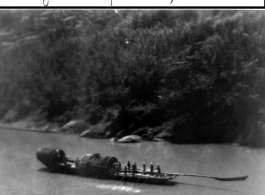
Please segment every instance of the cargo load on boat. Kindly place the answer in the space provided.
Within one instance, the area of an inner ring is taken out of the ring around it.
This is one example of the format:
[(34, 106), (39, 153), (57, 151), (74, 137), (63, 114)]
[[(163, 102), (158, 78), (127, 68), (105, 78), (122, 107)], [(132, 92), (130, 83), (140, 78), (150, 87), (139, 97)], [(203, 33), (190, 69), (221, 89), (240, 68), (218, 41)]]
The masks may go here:
[(43, 163), (46, 167), (51, 168), (56, 168), (57, 165), (64, 162), (65, 160), (65, 152), (63, 150), (59, 149), (42, 148), (38, 150), (37, 155), (37, 159)]
[(79, 173), (82, 174), (87, 175), (102, 176), (100, 177), (106, 176), (110, 176), (114, 167), (114, 163), (116, 163), (118, 162), (117, 158), (109, 156), (104, 157), (100, 156), (101, 155), (97, 153), (95, 154), (87, 154), (79, 161), (81, 162), (75, 162), (80, 164), (78, 164)]

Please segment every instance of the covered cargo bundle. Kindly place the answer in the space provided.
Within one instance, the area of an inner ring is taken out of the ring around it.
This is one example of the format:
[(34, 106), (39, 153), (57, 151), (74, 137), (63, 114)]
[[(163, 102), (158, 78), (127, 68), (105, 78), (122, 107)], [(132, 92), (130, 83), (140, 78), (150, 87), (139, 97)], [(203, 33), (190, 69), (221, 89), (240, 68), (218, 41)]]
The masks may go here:
[(56, 168), (56, 167), (59, 163), (63, 163), (65, 160), (65, 152), (63, 150), (59, 149), (41, 148), (42, 149), (38, 150), (37, 155), (36, 153), (38, 160), (40, 160), (46, 167), (51, 168)]
[(118, 162), (117, 158), (108, 156), (104, 157), (101, 157), (100, 154), (87, 154), (81, 159), (79, 165), (80, 172), (87, 175), (91, 175), (103, 177), (109, 176), (113, 174), (114, 164)]

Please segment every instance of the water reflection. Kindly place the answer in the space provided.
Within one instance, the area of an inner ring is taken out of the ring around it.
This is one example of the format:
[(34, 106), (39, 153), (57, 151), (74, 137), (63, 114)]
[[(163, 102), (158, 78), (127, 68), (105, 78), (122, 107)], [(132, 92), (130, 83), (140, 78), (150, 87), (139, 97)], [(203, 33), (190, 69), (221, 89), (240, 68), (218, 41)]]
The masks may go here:
[(129, 192), (138, 193), (142, 191), (140, 189), (136, 189), (131, 186), (127, 186), (111, 185), (100, 185), (96, 186), (102, 189), (105, 189), (116, 190)]

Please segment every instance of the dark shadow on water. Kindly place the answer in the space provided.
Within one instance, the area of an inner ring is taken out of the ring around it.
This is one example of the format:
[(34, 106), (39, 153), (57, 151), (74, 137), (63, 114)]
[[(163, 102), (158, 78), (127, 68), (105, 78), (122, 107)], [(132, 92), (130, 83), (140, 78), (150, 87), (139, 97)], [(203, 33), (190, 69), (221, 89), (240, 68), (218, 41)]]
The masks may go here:
[(43, 172), (48, 172), (52, 173), (52, 171), (50, 169), (46, 168), (41, 168), (37, 170)]
[(41, 168), (37, 170), (41, 172), (56, 173), (47, 168)]

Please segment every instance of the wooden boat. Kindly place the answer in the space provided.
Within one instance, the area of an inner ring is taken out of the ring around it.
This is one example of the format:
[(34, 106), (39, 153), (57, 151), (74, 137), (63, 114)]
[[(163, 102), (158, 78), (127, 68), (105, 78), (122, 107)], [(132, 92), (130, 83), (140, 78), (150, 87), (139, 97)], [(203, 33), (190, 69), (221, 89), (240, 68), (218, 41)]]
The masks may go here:
[(158, 175), (155, 171), (152, 175), (150, 172), (143, 173), (143, 170), (138, 170), (134, 173), (130, 172), (124, 172), (124, 170), (119, 170), (115, 167), (115, 163), (119, 163), (118, 162), (117, 158), (109, 156), (102, 157), (98, 154), (87, 154), (79, 160), (79, 159), (74, 160), (66, 157), (64, 151), (59, 149), (41, 148), (37, 153), (37, 158), (48, 168), (53, 172), (57, 172), (71, 174), (75, 174), (83, 176), (111, 179), (126, 181), (135, 182), (139, 182), (160, 184), (165, 183), (175, 178), (172, 174), (171, 176), (163, 174)]
[(181, 173), (169, 173), (157, 171), (144, 170), (140, 169), (134, 170), (130, 169), (126, 170), (121, 168), (126, 166), (118, 166), (118, 158), (110, 156), (103, 157), (98, 154), (87, 154), (83, 156), (80, 160), (78, 158), (74, 160), (69, 158), (65, 156), (65, 152), (63, 150), (59, 149), (41, 148), (37, 153), (37, 159), (43, 163), (49, 170), (56, 172), (64, 173), (69, 174), (74, 174), (84, 176), (102, 178), (109, 179), (113, 179), (123, 181), (135, 182), (144, 183), (163, 184), (179, 176), (188, 176), (210, 178), (215, 179), (221, 181), (241, 181), (245, 180), (249, 176), (235, 177), (231, 177), (227, 178), (202, 175), (189, 174)]

